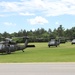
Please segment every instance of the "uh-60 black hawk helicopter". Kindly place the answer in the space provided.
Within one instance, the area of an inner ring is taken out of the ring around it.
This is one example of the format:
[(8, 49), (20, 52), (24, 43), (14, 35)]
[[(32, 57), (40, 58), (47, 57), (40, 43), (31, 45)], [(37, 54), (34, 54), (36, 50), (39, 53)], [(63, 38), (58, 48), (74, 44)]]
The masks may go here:
[(5, 40), (0, 42), (0, 53), (1, 53), (4, 54), (2, 53), (11, 54), (11, 52), (13, 52), (21, 50), (24, 52), (24, 49), (28, 47), (35, 47), (35, 45), (28, 45), (28, 41), (29, 37), (27, 36), (23, 36), (25, 37), (18, 37), (24, 39), (25, 42), (24, 45), (21, 45), (16, 42), (12, 41), (13, 40), (9, 38), (5, 38)]

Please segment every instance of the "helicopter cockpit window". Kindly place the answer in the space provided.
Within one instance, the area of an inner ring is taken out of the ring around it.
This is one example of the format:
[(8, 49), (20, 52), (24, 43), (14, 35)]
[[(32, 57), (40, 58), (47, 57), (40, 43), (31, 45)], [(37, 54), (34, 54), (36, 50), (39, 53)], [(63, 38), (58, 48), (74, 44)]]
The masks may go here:
[(0, 49), (4, 48), (5, 46), (6, 45), (0, 44)]

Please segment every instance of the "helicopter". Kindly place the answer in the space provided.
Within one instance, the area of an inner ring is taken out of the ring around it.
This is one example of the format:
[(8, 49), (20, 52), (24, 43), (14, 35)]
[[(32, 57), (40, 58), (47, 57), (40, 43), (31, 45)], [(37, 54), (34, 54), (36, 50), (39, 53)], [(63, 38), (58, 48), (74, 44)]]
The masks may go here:
[(2, 53), (11, 54), (11, 52), (13, 52), (17, 51), (22, 50), (23, 53), (24, 51), (24, 49), (28, 47), (35, 47), (35, 45), (28, 45), (28, 41), (29, 37), (28, 36), (24, 36), (22, 37), (18, 37), (24, 39), (25, 43), (24, 41), (24, 45), (19, 44), (11, 39), (9, 38), (5, 38), (5, 40), (1, 41), (0, 44), (0, 53), (1, 53), (4, 54)]

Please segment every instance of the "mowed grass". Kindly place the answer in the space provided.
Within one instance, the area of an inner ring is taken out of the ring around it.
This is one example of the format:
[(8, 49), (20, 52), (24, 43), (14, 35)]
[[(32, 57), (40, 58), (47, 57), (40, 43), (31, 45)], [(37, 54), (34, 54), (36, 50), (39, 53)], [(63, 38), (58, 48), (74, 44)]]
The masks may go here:
[(0, 63), (18, 63), (33, 62), (75, 62), (75, 45), (71, 45), (70, 41), (69, 43), (61, 44), (60, 46), (56, 47), (50, 47), (49, 49), (48, 44), (49, 43), (31, 43), (29, 44), (33, 44), (37, 47), (33, 48), (26, 48), (24, 51), (26, 52), (19, 51), (11, 53), (13, 54), (4, 55), (0, 54)]

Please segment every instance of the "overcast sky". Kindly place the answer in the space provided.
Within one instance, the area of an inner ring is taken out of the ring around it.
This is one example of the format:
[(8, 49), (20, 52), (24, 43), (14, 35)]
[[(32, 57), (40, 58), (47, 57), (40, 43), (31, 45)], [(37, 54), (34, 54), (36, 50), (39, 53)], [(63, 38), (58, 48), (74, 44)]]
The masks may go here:
[(50, 27), (52, 30), (58, 27), (60, 26), (58, 25), (62, 25), (66, 30), (68, 28), (69, 29), (75, 26), (75, 0), (0, 0), (0, 33), (6, 32), (5, 31), (10, 33), (17, 32), (22, 29), (24, 30), (24, 29), (28, 31), (29, 30), (34, 30), (40, 28), (45, 28), (43, 29), (48, 30)]

